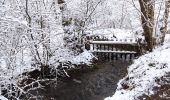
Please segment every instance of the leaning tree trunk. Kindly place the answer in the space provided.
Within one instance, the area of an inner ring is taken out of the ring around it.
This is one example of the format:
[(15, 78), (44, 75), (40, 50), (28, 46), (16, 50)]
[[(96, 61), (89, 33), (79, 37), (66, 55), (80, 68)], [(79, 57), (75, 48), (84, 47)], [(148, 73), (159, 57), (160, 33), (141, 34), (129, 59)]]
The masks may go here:
[(161, 41), (161, 43), (162, 45), (165, 39), (165, 36), (167, 32), (168, 21), (169, 15), (170, 9), (169, 11), (170, 7), (170, 0), (166, 0), (165, 3), (165, 9), (163, 19), (163, 24), (161, 28), (160, 29), (161, 34), (162, 33), (161, 37), (162, 35)]
[(152, 50), (154, 46), (154, 41), (153, 37), (154, 31), (154, 4), (153, 0), (139, 0), (139, 2), (141, 10), (141, 19), (142, 25), (144, 32), (145, 39), (147, 43), (146, 49), (149, 51), (153, 51)]

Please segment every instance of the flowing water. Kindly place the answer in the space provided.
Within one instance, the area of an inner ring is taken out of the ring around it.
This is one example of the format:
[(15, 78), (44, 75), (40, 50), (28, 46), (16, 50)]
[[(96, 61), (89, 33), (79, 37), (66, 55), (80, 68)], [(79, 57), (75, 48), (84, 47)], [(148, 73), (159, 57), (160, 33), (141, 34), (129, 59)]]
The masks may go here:
[(57, 84), (55, 83), (57, 82), (49, 82), (49, 84), (44, 87), (45, 88), (35, 90), (30, 92), (31, 93), (35, 95), (40, 100), (102, 100), (107, 97), (113, 95), (117, 87), (117, 85), (118, 81), (124, 77), (126, 75), (127, 71), (127, 65), (128, 67), (131, 63), (128, 61), (124, 61), (119, 60), (115, 61), (99, 62), (95, 65), (95, 68), (88, 70), (81, 70), (73, 72), (70, 74), (71, 76), (70, 78), (62, 79), (59, 80)]

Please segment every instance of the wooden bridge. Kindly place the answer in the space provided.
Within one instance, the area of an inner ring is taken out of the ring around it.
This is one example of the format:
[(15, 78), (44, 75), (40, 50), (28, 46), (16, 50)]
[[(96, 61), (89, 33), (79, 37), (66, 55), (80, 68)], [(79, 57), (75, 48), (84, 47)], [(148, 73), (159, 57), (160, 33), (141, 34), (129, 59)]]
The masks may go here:
[(92, 38), (87, 38), (87, 41), (85, 47), (86, 49), (91, 51), (95, 55), (99, 57), (97, 58), (116, 60), (120, 60), (118, 59), (124, 60), (128, 60), (133, 59), (141, 54), (141, 49), (142, 51), (141, 46), (142, 48), (141, 44), (141, 40), (139, 39), (109, 39), (111, 40), (107, 39), (103, 39), (105, 38), (100, 39), (99, 37), (96, 37)]

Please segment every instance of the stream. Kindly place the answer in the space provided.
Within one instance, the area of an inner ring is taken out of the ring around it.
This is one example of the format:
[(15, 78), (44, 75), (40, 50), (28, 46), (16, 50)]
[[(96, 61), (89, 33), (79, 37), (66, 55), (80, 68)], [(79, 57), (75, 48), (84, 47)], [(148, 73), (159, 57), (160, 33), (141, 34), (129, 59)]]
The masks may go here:
[[(126, 75), (127, 71), (127, 67), (131, 64), (130, 61), (124, 61), (119, 60), (115, 61), (100, 62), (96, 63), (93, 69), (87, 70), (81, 70), (73, 72), (70, 74), (71, 76), (70, 78), (62, 79), (58, 80), (57, 85), (56, 82), (49, 82), (49, 84), (44, 87), (43, 88), (31, 91), (29, 92), (34, 95), (35, 95), (36, 99), (41, 100), (105, 100), (103, 99), (107, 97), (113, 95), (117, 87), (117, 85), (118, 81), (124, 77)], [(30, 99), (33, 100), (35, 99)]]

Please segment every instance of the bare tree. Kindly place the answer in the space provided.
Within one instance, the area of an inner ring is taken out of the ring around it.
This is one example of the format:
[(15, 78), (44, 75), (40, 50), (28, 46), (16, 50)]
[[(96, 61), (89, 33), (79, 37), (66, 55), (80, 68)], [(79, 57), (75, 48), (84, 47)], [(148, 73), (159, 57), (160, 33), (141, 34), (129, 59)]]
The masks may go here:
[(141, 14), (142, 12), (141, 17), (142, 26), (144, 31), (144, 35), (147, 43), (147, 48), (145, 48), (149, 51), (153, 51), (152, 50), (154, 46), (154, 40), (153, 36), (154, 32), (154, 0), (139, 0), (140, 7), (141, 9)]

